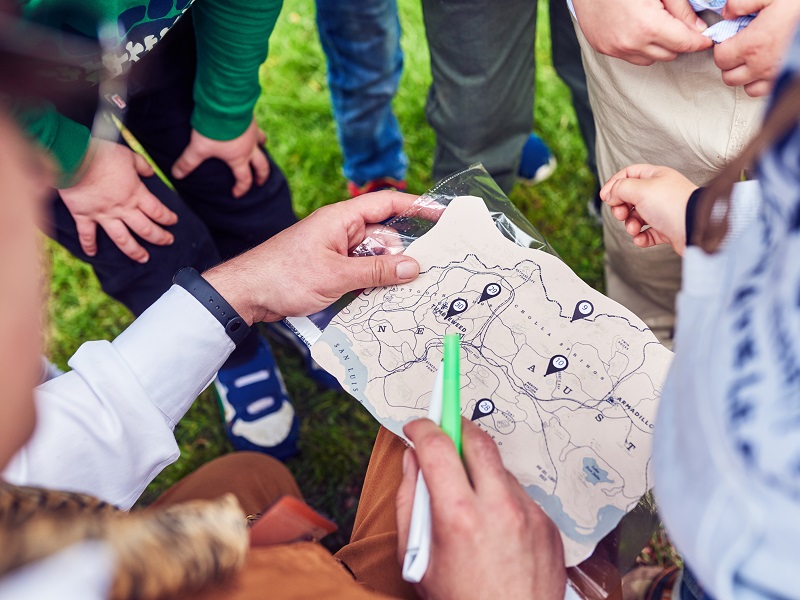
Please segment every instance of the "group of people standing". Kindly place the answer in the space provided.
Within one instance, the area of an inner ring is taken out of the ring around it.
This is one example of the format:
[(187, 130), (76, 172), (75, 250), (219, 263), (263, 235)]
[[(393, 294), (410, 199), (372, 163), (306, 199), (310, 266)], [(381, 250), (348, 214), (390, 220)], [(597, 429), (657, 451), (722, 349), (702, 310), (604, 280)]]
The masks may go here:
[[(36, 71), (23, 95), (25, 72), (0, 85), (11, 97), (2, 119), (0, 282), (12, 293), (0, 309), (4, 335), (0, 364), (10, 400), (2, 406), (0, 513), (0, 593), (42, 597), (169, 597), (200, 589), (209, 597), (247, 597), (270, 588), (274, 597), (564, 597), (567, 574), (556, 528), (506, 473), (491, 438), (465, 423), (463, 465), (446, 436), (424, 420), (406, 426), (414, 451), (383, 429), (376, 440), (351, 543), (332, 557), (314, 542), (246, 550), (245, 514), (256, 514), (281, 495), (301, 496), (288, 471), (268, 456), (244, 452), (221, 458), (178, 483), (146, 512), (125, 516), (148, 482), (178, 454), (172, 431), (200, 391), (214, 380), (234, 447), (286, 458), (295, 452), (299, 425), (268, 344), (252, 324), (315, 312), (355, 288), (409, 282), (419, 273), (417, 261), (399, 256), (348, 258), (369, 227), (405, 209), (414, 198), (404, 195), (407, 160), (391, 105), (403, 66), (395, 1), (316, 2), (319, 33), (328, 61), (330, 90), (352, 200), (323, 209), (297, 223), (286, 178), (267, 151), (252, 112), (260, 92), (258, 74), (282, 3), (269, 0), (98, 0), (84, 7), (55, 0), (11, 1), (0, 50), (24, 56), (27, 23), (52, 29), (51, 42), (86, 88), (109, 75), (125, 84), (95, 98), (110, 106), (148, 153), (150, 163), (122, 142), (96, 136), (97, 105), (42, 93)], [(688, 568), (635, 574), (620, 583), (626, 598), (777, 598), (795, 595), (791, 556), (800, 510), (798, 424), (798, 270), (791, 261), (800, 211), (798, 62), (800, 6), (792, 0), (571, 0), (549, 0), (555, 68), (570, 89), (602, 204), (608, 294), (640, 316), (677, 357), (662, 399), (654, 453), (657, 500)], [(425, 113), (437, 137), (433, 166), (435, 180), (480, 160), (506, 192), (519, 178), (535, 181), (547, 176), (555, 159), (533, 131), (536, 1), (422, 0), (433, 78)], [(40, 385), (36, 340), (38, 295), (34, 223), (45, 221), (47, 233), (94, 269), (105, 291), (137, 314), (137, 321), (113, 343), (86, 343), (70, 361), (71, 371)], [(396, 555), (404, 549), (417, 471), (430, 483), (434, 534), (432, 567), (416, 589), (402, 581)], [(52, 177), (32, 172), (31, 143), (50, 158)], [(79, 40), (97, 40), (103, 56), (92, 71)], [(776, 88), (764, 128), (765, 97)], [(681, 321), (675, 324), (675, 302), (681, 288)], [(211, 500), (230, 491), (238, 502)]]

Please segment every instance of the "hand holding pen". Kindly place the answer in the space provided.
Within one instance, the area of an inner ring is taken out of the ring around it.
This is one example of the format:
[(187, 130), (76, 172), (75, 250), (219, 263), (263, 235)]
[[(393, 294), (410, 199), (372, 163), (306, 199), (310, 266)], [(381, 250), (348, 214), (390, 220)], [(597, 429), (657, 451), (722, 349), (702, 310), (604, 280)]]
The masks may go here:
[(404, 472), (396, 502), (400, 560), (405, 558), (418, 475), (421, 470), (429, 490), (431, 533), (429, 562), (417, 590), (423, 597), (435, 599), (454, 598), (533, 598), (543, 600), (564, 598), (566, 581), (563, 550), (558, 529), (505, 468), (493, 439), (468, 420), (460, 420), (463, 461), (452, 438), (429, 419), (421, 419), (405, 425), (404, 431), (415, 447), (404, 455)]

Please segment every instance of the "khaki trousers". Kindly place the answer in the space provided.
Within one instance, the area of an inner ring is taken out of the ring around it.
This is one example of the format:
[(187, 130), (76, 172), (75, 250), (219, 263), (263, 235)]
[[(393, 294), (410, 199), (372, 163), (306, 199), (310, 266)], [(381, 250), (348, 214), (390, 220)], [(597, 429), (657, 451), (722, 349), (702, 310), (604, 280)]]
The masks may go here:
[[(715, 64), (711, 50), (681, 55), (674, 61), (641, 67), (599, 53), (592, 49), (576, 24), (597, 133), (596, 150), (598, 169), (601, 183), (626, 166), (638, 163), (650, 163), (674, 168), (698, 185), (704, 185), (740, 152), (759, 127), (766, 100), (749, 98), (742, 87), (734, 88), (725, 85)], [(675, 299), (681, 283), (680, 258), (668, 245), (642, 250), (633, 244), (622, 223), (615, 220), (605, 205), (603, 211), (607, 294), (642, 318), (662, 342), (670, 345), (675, 321)]]
[[(396, 435), (381, 427), (374, 446), (360, 500), (351, 541), (334, 556), (317, 543), (297, 543), (251, 549), (245, 568), (231, 581), (185, 597), (194, 600), (251, 600), (267, 598), (272, 600), (313, 598), (360, 600), (391, 597), (412, 599), (417, 597), (412, 587), (402, 580), (397, 554), (397, 539), (395, 509), (395, 496), (402, 477), (402, 457), (406, 446)], [(224, 456), (202, 467), (167, 490), (153, 505), (162, 507), (196, 499), (214, 499), (225, 493), (234, 493), (247, 514), (258, 513), (284, 495), (302, 497), (292, 475), (283, 464), (267, 456), (255, 453), (241, 452)]]

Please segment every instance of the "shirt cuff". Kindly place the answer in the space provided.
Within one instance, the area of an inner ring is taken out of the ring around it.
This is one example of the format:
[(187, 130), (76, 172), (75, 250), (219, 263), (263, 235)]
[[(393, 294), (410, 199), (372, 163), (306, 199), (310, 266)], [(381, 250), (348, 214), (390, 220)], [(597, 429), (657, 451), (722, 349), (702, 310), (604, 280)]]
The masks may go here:
[(686, 247), (693, 245), (692, 239), (694, 234), (696, 222), (696, 215), (699, 199), (705, 189), (704, 187), (698, 187), (690, 196), (686, 208), (685, 219)]
[(179, 286), (173, 285), (160, 299), (147, 310), (112, 343), (137, 377), (148, 396), (165, 417), (171, 428), (182, 418), (195, 399), (211, 382), (236, 346), (218, 321), (190, 294)]

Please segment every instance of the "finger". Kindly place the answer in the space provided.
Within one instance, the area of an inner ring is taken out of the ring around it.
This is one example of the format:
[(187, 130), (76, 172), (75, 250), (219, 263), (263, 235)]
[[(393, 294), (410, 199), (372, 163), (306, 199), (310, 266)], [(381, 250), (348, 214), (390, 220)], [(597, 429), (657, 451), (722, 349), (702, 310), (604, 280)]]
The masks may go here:
[(75, 221), (80, 246), (86, 255), (91, 257), (95, 256), (97, 252), (96, 233), (96, 221), (82, 216), (76, 216)]
[(406, 550), (409, 532), (413, 503), (416, 487), (416, 483), (419, 467), (413, 450), (406, 449), (403, 458), (403, 475), (396, 496), (396, 512), (398, 539), (398, 554), (401, 561)]
[(234, 198), (239, 198), (243, 196), (251, 189), (253, 181), (253, 176), (249, 162), (245, 163), (239, 163), (235, 165), (230, 165), (235, 180), (235, 184), (232, 189), (232, 194)]
[(387, 254), (379, 256), (353, 257), (341, 257), (340, 264), (336, 275), (345, 291), (376, 287), (380, 287), (410, 282), (418, 276), (420, 268), (416, 260), (408, 256)]
[(145, 249), (136, 241), (128, 229), (122, 221), (118, 219), (99, 222), (112, 241), (126, 256), (139, 263), (146, 263), (149, 259), (149, 255)]
[(745, 92), (752, 97), (761, 97), (769, 95), (772, 91), (774, 80), (765, 80), (761, 79), (749, 83), (744, 86)]
[(359, 196), (327, 207), (333, 210), (340, 211), (348, 221), (360, 221), (366, 224), (379, 223), (391, 217), (405, 212), (411, 209), (418, 196), (389, 190)]
[(154, 175), (154, 170), (152, 166), (144, 157), (137, 153), (134, 153), (134, 165), (137, 172), (141, 177), (150, 177)]
[(626, 204), (622, 204), (611, 208), (611, 212), (615, 219), (619, 221), (626, 221), (630, 213), (630, 206)]
[(153, 244), (163, 246), (170, 245), (174, 242), (174, 238), (172, 234), (157, 225), (141, 211), (133, 211), (126, 215), (124, 221), (126, 226), (134, 233), (144, 240)]
[(621, 203), (627, 204), (635, 206), (646, 197), (645, 192), (648, 184), (646, 180), (635, 178), (626, 178), (616, 181), (611, 190), (610, 196)]
[(709, 38), (703, 35), (693, 28), (688, 28), (684, 22), (671, 17), (660, 20), (653, 43), (658, 46), (667, 51), (680, 54), (700, 51), (712, 47), (713, 41)]
[(679, 56), (677, 52), (668, 49), (654, 43), (646, 45), (642, 52), (651, 62), (669, 62), (675, 60)]
[(696, 13), (687, 0), (662, 0), (663, 6), (671, 15), (684, 23), (690, 28), (701, 32), (709, 28), (706, 24)]
[(722, 16), (726, 19), (734, 19), (738, 17), (748, 15), (759, 11), (768, 6), (771, 2), (767, 0), (728, 0), (723, 7)]
[(178, 220), (177, 214), (171, 210), (145, 188), (142, 188), (138, 196), (137, 206), (148, 218), (162, 225), (168, 226), (176, 224)]
[(418, 419), (404, 426), (403, 430), (406, 435), (415, 445), (417, 462), (425, 477), (431, 496), (431, 505), (434, 513), (446, 512), (473, 495), (473, 491), (460, 458), (452, 441), (441, 429), (428, 419)]
[(622, 179), (644, 179), (653, 177), (657, 175), (660, 167), (651, 164), (643, 163), (631, 165), (621, 170), (615, 174), (604, 184), (599, 192), (602, 200), (612, 206), (622, 203), (621, 199), (614, 197), (612, 191), (615, 184)]
[(255, 174), (256, 185), (261, 186), (267, 181), (270, 171), (269, 163), (264, 153), (260, 149), (256, 148), (252, 154), (250, 164)]
[(266, 134), (261, 128), (257, 127), (256, 128), (258, 144), (263, 147), (267, 142), (267, 138)]
[(714, 47), (714, 61), (717, 67), (723, 72), (732, 70), (738, 67), (742, 66), (746, 64), (744, 53), (747, 47), (747, 43), (748, 33), (746, 29)]
[(493, 439), (470, 420), (462, 418), (462, 451), (465, 464), (474, 488), (479, 495), (486, 494), (493, 496), (508, 494), (507, 473), (498, 449)]
[(642, 230), (642, 228), (647, 224), (635, 213), (631, 213), (629, 217), (625, 220), (625, 226), (627, 233), (633, 237), (637, 236)]
[(741, 65), (730, 70), (722, 71), (721, 75), (723, 80), (726, 85), (733, 87), (743, 86), (752, 82), (755, 80), (755, 76), (748, 65)]
[(642, 248), (648, 248), (656, 245), (663, 242), (657, 242), (652, 228), (651, 228), (634, 236), (633, 241), (636, 246)]
[(176, 161), (173, 165), (171, 172), (176, 179), (182, 179), (187, 176), (199, 166), (204, 161), (206, 157), (198, 152), (191, 143)]

